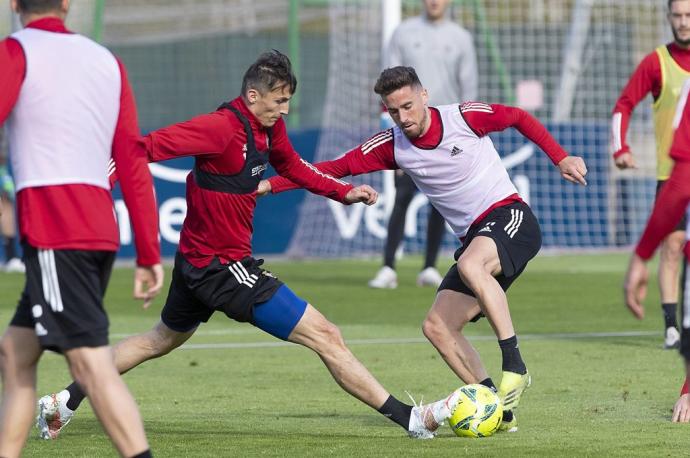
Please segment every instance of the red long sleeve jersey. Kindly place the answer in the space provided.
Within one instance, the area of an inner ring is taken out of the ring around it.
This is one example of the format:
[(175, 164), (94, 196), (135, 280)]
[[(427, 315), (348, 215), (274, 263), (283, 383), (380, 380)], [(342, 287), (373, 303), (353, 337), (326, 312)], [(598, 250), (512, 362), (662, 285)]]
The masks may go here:
[[(557, 164), (568, 155), (539, 121), (522, 109), (497, 104), (489, 105), (473, 102), (468, 102), (458, 107), (464, 120), (477, 137), (482, 137), (492, 132), (501, 131), (509, 127), (515, 128), (545, 151), (554, 164)], [(397, 169), (393, 136), (388, 130), (374, 135), (371, 139), (356, 147), (338, 159), (314, 164), (322, 171), (337, 177), (362, 174), (380, 170)], [(438, 110), (432, 107), (430, 111), (431, 117), (429, 129), (425, 134), (416, 139), (411, 140), (413, 145), (421, 149), (430, 150), (428, 154), (444, 154), (436, 148), (444, 135), (444, 126)], [(270, 180), (272, 192), (277, 193), (300, 187), (282, 177), (272, 177)], [(480, 220), (489, 212), (495, 208), (521, 199), (515, 194), (504, 199), (499, 200), (488, 206), (475, 218), (475, 222)], [(447, 219), (450, 215), (444, 215)]]
[[(205, 267), (217, 256), (223, 261), (237, 261), (251, 254), (252, 221), (256, 202), (256, 192), (245, 194), (233, 194), (199, 188), (191, 172), (187, 178), (187, 213), (181, 232), (179, 250), (190, 263), (197, 267)], [(211, 113), (198, 116), (190, 120), (152, 132), (141, 140), (148, 154), (150, 161), (155, 162), (182, 156), (195, 156), (196, 166), (204, 171), (221, 175), (235, 175), (244, 168), (247, 137), (241, 122), (233, 112), (227, 109), (220, 109)], [(269, 150), (268, 159), (277, 172), (315, 193), (341, 202), (353, 186), (323, 173), (301, 158), (293, 148), (288, 138), (284, 120), (280, 119), (272, 128), (270, 150), (267, 143), (267, 131), (250, 111), (240, 97), (230, 103), (249, 121), (258, 152)]]
[[(636, 249), (636, 253), (644, 260), (651, 258), (663, 239), (674, 230), (682, 218), (690, 203), (690, 105), (687, 100), (690, 92), (690, 79), (684, 86), (678, 103), (674, 123), (675, 133), (669, 155), (675, 162), (669, 178), (659, 194), (646, 227)], [(690, 260), (690, 245), (686, 243), (684, 250), (686, 258)]]
[[(28, 185), (19, 189), (17, 196), (17, 212), (21, 238), (36, 247), (54, 249), (98, 250), (115, 251), (120, 243), (110, 191), (101, 186), (70, 180), (64, 183), (44, 185)], [(119, 102), (116, 125), (111, 145), (104, 145), (110, 152), (122, 176), (121, 185), (125, 202), (129, 210), (134, 231), (138, 265), (148, 266), (160, 262), (157, 210), (145, 153), (136, 147), (139, 136), (136, 107), (124, 66), (118, 61), (120, 85), (119, 94), (114, 96)], [(28, 70), (25, 52), (18, 40), (10, 37), (0, 42), (0, 126), (7, 120), (18, 102)], [(59, 18), (44, 18), (28, 24), (27, 28), (58, 34), (71, 34)], [(81, 121), (69, 120), (46, 120), (52, 127), (63, 126), (70, 131), (78, 127), (86, 133), (92, 126), (78, 123), (95, 122), (85, 110)], [(99, 94), (81, 93), (79, 87), (67, 87), (53, 102), (72, 96), (79, 103), (87, 105)], [(32, 157), (33, 151), (22, 151), (23, 158), (17, 160), (27, 167), (45, 167), (45, 164), (35, 163), (40, 159)], [(91, 76), (106, 69), (89, 67), (89, 70), (62, 69), (66, 71), (92, 71)], [(95, 181), (107, 183), (107, 168), (103, 166), (102, 177), (94, 177)], [(59, 134), (51, 140), (58, 150), (63, 140)], [(80, 52), (66, 47), (64, 53)], [(75, 134), (71, 132), (64, 135), (74, 138)], [(103, 126), (94, 125), (92, 129), (102, 129)], [(54, 75), (44, 74), (47, 80)], [(42, 145), (46, 151), (51, 149)]]
[[(631, 114), (636, 107), (650, 92), (655, 100), (660, 96), (663, 80), (661, 66), (658, 54), (654, 51), (647, 55), (640, 63), (633, 73), (620, 95), (613, 110), (613, 115), (620, 114), (620, 122), (615, 122), (612, 131), (614, 150), (614, 157), (630, 151), (626, 138)], [(667, 48), (674, 61), (685, 71), (690, 71), (690, 50), (682, 49), (674, 43), (670, 43)]]

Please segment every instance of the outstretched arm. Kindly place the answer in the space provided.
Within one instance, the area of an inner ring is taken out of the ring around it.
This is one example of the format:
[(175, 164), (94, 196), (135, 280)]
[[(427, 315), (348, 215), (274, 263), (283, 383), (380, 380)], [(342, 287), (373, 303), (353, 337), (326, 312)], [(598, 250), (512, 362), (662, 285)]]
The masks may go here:
[(233, 129), (233, 125), (228, 120), (225, 110), (221, 110), (197, 116), (189, 120), (171, 125), (152, 132), (139, 140), (146, 152), (150, 162), (156, 162), (186, 156), (205, 156), (221, 154), (226, 151), (227, 146), (239, 130)]
[[(338, 159), (322, 162), (312, 165), (321, 172), (336, 178), (340, 178), (352, 175), (358, 175), (375, 171), (397, 168), (394, 161), (393, 149), (392, 130), (388, 129), (373, 136), (366, 142), (353, 149)], [(260, 196), (269, 192), (278, 193), (304, 187), (287, 177), (281, 176), (275, 176), (261, 183), (258, 191)]]
[(531, 141), (539, 146), (559, 169), (563, 178), (574, 183), (586, 185), (585, 176), (588, 171), (582, 158), (570, 156), (539, 121), (529, 113), (519, 108), (497, 104), (488, 105), (483, 103), (469, 102), (461, 105), (460, 110), (463, 117), (468, 124), (478, 136), (483, 136), (493, 132), (502, 131), (509, 127), (513, 127)]

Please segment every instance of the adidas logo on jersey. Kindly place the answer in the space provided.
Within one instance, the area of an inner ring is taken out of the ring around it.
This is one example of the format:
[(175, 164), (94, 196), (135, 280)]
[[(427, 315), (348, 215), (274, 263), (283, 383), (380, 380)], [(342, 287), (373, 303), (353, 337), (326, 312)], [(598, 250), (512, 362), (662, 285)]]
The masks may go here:
[(452, 157), (453, 157), (463, 152), (463, 150), (458, 148), (457, 146), (453, 146), (453, 147), (450, 154), (451, 156)]
[(486, 226), (479, 230), (478, 233), (485, 232), (491, 232), (491, 227), (495, 225), (495, 222), (488, 222)]

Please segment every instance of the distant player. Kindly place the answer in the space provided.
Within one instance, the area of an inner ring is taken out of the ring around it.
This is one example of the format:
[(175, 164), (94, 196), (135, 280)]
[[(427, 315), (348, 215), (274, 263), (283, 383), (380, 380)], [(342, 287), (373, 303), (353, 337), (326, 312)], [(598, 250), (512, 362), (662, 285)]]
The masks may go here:
[(135, 296), (148, 302), (162, 289), (163, 277), (158, 239), (158, 221), (152, 181), (143, 152), (137, 148), (138, 128), (135, 104), (124, 66), (106, 49), (91, 40), (68, 31), (64, 26), (69, 0), (12, 0), (11, 5), (26, 27), (0, 42), (0, 126), (7, 120), (12, 164), (17, 189), (16, 204), (26, 269), (26, 283), (14, 315), (0, 342), (3, 394), (0, 409), (0, 457), (19, 457), (31, 426), (35, 406), (37, 363), (46, 348), (64, 354), (72, 375), (87, 393), (99, 420), (122, 457), (150, 457), (149, 447), (137, 406), (114, 365), (108, 341), (108, 319), (102, 303), (119, 242), (106, 168), (111, 156), (122, 174), (121, 187), (134, 229), (138, 266), (135, 271)]
[[(424, 333), (458, 377), (466, 383), (480, 383), (495, 389), (476, 351), (461, 331), (468, 322), (487, 316), (498, 338), (503, 357), (503, 374), (498, 393), (507, 412), (501, 429), (517, 431), (517, 420), (512, 413), (531, 380), (521, 356), (512, 322), (505, 292), (523, 271), (528, 261), (536, 255), (541, 245), (541, 234), (538, 222), (513, 185), (488, 134), (513, 126), (544, 150), (566, 180), (584, 185), (587, 171), (583, 159), (568, 155), (536, 119), (521, 109), (473, 102), (432, 107), (427, 106), (427, 94), (412, 67), (394, 67), (382, 71), (375, 88), (396, 124), (394, 128), (378, 133), (337, 160), (315, 164), (321, 171), (339, 177), (400, 168), (413, 179), (417, 187), (439, 211), (464, 245), (455, 254), (456, 264), (451, 266), (438, 289), (437, 295), (423, 325)], [(299, 186), (281, 177), (274, 177), (260, 185), (260, 193), (285, 191)]]
[[(450, 19), (448, 13), (450, 0), (422, 0), (424, 10), (421, 15), (403, 20), (393, 33), (385, 57), (386, 67), (403, 66), (413, 66), (429, 91), (430, 104), (435, 106), (477, 99), (478, 75), (476, 53), (471, 33)], [(401, 170), (395, 170), (395, 199), (388, 223), (386, 241), (384, 247), (383, 265), (367, 285), (373, 288), (396, 288), (398, 281), (395, 265), (395, 254), (403, 239), (407, 210), (417, 191), (414, 181)], [(422, 269), (417, 276), (417, 285), (438, 287), (443, 278), (436, 268), (438, 254), (445, 231), (445, 220), (434, 206), (429, 206), (424, 263)], [(392, 127), (393, 123), (389, 116), (384, 116), (388, 121), (382, 128)]]
[[(280, 339), (303, 345), (317, 353), (342, 389), (400, 425), (414, 438), (432, 438), (437, 428), (450, 414), (448, 405), (453, 405), (453, 396), (429, 405), (415, 407), (402, 403), (388, 393), (348, 349), (337, 327), (326, 319), (317, 309), (295, 294), (273, 274), (262, 268), (263, 260), (253, 258), (251, 250), (252, 224), (258, 185), (269, 162), (280, 173), (313, 192), (344, 203), (364, 202), (370, 205), (376, 202), (377, 193), (366, 184), (356, 188), (319, 171), (300, 157), (289, 142), (283, 117), (287, 112), (297, 84), (288, 57), (274, 50), (261, 55), (245, 74), (240, 96), (211, 113), (152, 132), (141, 141), (151, 161), (160, 161), (182, 156), (195, 156), (195, 165), (187, 180), (188, 213), (184, 221), (169, 294), (158, 324), (147, 333), (127, 338), (114, 347), (115, 362), (120, 372), (126, 372), (146, 360), (165, 355), (188, 340), (202, 322), (207, 322), (216, 310), (237, 321), (247, 322)], [(60, 393), (43, 397), (39, 402), (51, 407), (45, 410), (60, 412), (57, 418), (45, 415), (38, 418), (41, 436), (47, 439), (56, 437), (84, 398), (84, 392), (74, 383)]]
[[(640, 319), (644, 318), (645, 312), (643, 301), (646, 295), (649, 277), (647, 263), (667, 235), (672, 232), (687, 211), (690, 200), (690, 104), (687, 99), (690, 92), (690, 80), (687, 80), (682, 89), (676, 112), (671, 124), (675, 132), (669, 154), (674, 163), (670, 176), (658, 196), (650, 218), (630, 261), (624, 285), (626, 305), (636, 318)], [(680, 353), (685, 359), (687, 370), (687, 377), (690, 377), (690, 245), (686, 241), (683, 249), (685, 260), (684, 277), (682, 281), (681, 336)], [(690, 396), (681, 396), (674, 409), (673, 421), (688, 421), (690, 414)], [(688, 392), (687, 383), (683, 390)]]
[[(654, 97), (653, 107), (657, 153), (657, 196), (669, 176), (673, 163), (669, 155), (669, 151), (673, 138), (672, 122), (681, 88), (685, 80), (690, 77), (690, 0), (669, 0), (667, 15), (675, 41), (659, 47), (645, 57), (634, 72), (620, 95), (613, 112), (612, 133), (615, 165), (621, 169), (636, 168), (635, 160), (627, 143), (626, 138), (630, 117), (636, 105), (650, 93)], [(679, 272), (685, 238), (685, 219), (671, 232), (662, 245), (658, 273), (659, 288), (661, 297), (661, 305), (664, 318), (664, 349), (678, 348), (680, 341), (677, 320), (677, 311)]]
[(4, 134), (5, 130), (4, 126), (0, 125), (0, 235), (2, 236), (5, 259), (4, 268), (5, 272), (12, 273), (25, 273), (25, 267), (16, 250), (16, 232), (14, 200), (15, 200), (15, 191), (14, 182), (8, 171), (7, 164), (7, 148)]

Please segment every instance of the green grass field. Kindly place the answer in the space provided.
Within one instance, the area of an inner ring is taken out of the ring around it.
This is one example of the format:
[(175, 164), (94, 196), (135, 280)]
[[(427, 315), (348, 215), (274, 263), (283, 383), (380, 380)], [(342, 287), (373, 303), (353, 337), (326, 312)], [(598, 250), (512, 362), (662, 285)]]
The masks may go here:
[[(264, 345), (279, 342), (248, 325), (235, 323), (218, 314), (198, 331), (188, 345), (161, 359), (146, 363), (124, 377), (139, 403), (152, 449), (157, 456), (174, 457), (264, 456), (550, 456), (686, 456), (690, 453), (690, 425), (670, 424), (670, 414), (683, 378), (683, 365), (677, 351), (662, 351), (662, 321), (655, 289), (647, 300), (648, 318), (641, 322), (634, 320), (622, 303), (621, 286), (627, 255), (571, 255), (538, 257), (508, 294), (524, 358), (533, 376), (533, 386), (526, 392), (518, 412), (520, 431), (516, 434), (500, 434), (484, 439), (457, 439), (446, 425), (433, 441), (411, 441), (399, 427), (339, 390), (316, 355), (295, 345)], [(365, 285), (378, 267), (378, 261), (274, 262), (268, 267), (339, 326), (354, 352), (390, 392), (406, 400), (405, 391), (429, 401), (446, 395), (461, 384), (424, 338), (419, 327), (433, 299), (434, 290), (416, 288), (414, 280), (420, 259), (405, 259), (400, 266), (400, 288), (390, 291), (369, 290)], [(86, 402), (58, 441), (39, 441), (33, 429), (24, 456), (117, 456)], [(157, 320), (163, 297), (145, 312), (131, 298), (131, 270), (115, 270), (107, 297), (113, 341), (150, 328)], [(500, 352), (488, 323), (483, 320), (468, 331), (496, 382), (500, 375)], [(69, 378), (62, 356), (47, 353), (40, 362), (38, 387), (41, 394), (62, 388)], [(8, 323), (24, 280), (20, 275), (0, 275), (1, 322)]]

